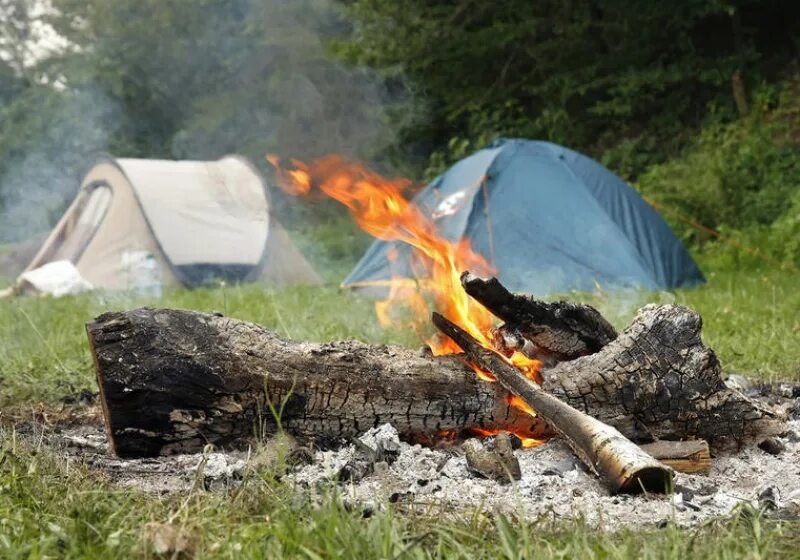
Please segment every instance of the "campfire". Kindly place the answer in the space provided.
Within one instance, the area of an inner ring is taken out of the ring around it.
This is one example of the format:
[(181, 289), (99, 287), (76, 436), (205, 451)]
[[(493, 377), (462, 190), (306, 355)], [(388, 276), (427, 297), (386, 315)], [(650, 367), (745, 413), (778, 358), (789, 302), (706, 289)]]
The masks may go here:
[[(360, 227), (377, 238), (404, 242), (414, 248), (412, 268), (416, 278), (395, 278), (385, 284), (389, 298), (376, 303), (377, 318), (385, 325), (411, 317), (414, 328), (424, 331), (430, 320), (438, 331), (421, 352), (349, 341), (325, 344), (288, 341), (257, 325), (215, 315), (165, 309), (145, 309), (105, 314), (86, 326), (95, 362), (108, 435), (114, 452), (125, 458), (196, 452), (209, 443), (230, 447), (250, 440), (257, 425), (260, 432), (285, 431), (312, 444), (320, 438), (353, 438), (387, 423), (406, 441), (463, 441), (468, 465), (482, 475), (500, 480), (519, 479), (520, 466), (512, 451), (516, 444), (532, 448), (556, 435), (614, 493), (664, 493), (672, 488), (673, 470), (707, 472), (711, 453), (756, 443), (781, 430), (781, 413), (725, 385), (715, 353), (701, 342), (702, 319), (688, 307), (654, 304), (641, 309), (629, 327), (619, 334), (592, 306), (561, 301), (549, 303), (508, 291), (495, 277), (491, 265), (465, 243), (453, 243), (439, 236), (434, 221), (405, 198), (410, 182), (384, 179), (360, 165), (332, 156), (307, 165), (293, 160), (286, 166), (270, 155), (282, 188), (294, 195), (323, 194), (345, 204)], [(382, 462), (394, 452), (379, 445), (370, 463)], [(492, 439), (492, 449), (469, 436)]]

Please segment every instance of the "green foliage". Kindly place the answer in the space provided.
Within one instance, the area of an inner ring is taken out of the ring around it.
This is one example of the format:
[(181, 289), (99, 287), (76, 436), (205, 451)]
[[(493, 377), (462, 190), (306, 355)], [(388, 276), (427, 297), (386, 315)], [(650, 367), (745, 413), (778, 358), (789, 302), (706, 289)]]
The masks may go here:
[(610, 150), (636, 151), (640, 156), (628, 159), (629, 173), (634, 176), (648, 163), (666, 158), (686, 137), (686, 129), (698, 124), (711, 100), (731, 114), (733, 105), (730, 83), (735, 70), (741, 69), (746, 82), (754, 83), (798, 54), (794, 32), (786, 19), (799, 16), (796, 2), (755, 3), (749, 0), (632, 3), (623, 1), (582, 2), (510, 0), (505, 2), (355, 0), (349, 8), (356, 25), (352, 38), (337, 49), (341, 57), (369, 65), (393, 80), (407, 80), (426, 110), (404, 128), (403, 145), (414, 145), (425, 151), (440, 151), (446, 161), (460, 155), (459, 144), (447, 145), (451, 138), (467, 139), (474, 144), (495, 135), (532, 137), (552, 140), (598, 156)]
[[(800, 153), (797, 132), (800, 128), (800, 101), (796, 95), (798, 81), (787, 82), (783, 89), (764, 88), (755, 94), (752, 112), (745, 118), (732, 122), (713, 117), (694, 142), (689, 145), (681, 157), (650, 168), (639, 178), (638, 187), (643, 193), (659, 203), (664, 215), (684, 238), (699, 241), (708, 240), (708, 234), (700, 230), (687, 219), (721, 231), (736, 244), (759, 250), (796, 265), (800, 263), (797, 238), (800, 214)], [(726, 252), (726, 244), (717, 245), (709, 250)], [(746, 263), (747, 253), (739, 254), (740, 264)]]

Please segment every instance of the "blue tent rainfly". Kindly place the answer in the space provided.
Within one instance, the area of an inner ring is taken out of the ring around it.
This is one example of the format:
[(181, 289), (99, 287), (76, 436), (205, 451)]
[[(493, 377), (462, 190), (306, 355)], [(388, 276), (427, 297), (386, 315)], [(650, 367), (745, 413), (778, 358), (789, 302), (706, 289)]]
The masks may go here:
[[(654, 209), (631, 187), (599, 163), (581, 154), (553, 143), (520, 139), (501, 139), (455, 164), (421, 191), (412, 201), (435, 222), (442, 236), (454, 242), (467, 238), (474, 250), (484, 256), (497, 272), (500, 280), (511, 290), (539, 296), (575, 290), (640, 288), (654, 290), (696, 285), (704, 282), (704, 277), (685, 248)], [(376, 241), (344, 281), (342, 286), (355, 288), (381, 285), (391, 278), (411, 276), (411, 246), (398, 242)]]

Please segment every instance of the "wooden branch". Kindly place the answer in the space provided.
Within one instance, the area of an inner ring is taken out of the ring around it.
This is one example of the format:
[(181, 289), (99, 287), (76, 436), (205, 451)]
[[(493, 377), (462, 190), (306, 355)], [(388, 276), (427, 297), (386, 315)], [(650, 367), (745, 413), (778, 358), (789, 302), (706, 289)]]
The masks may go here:
[(673, 441), (661, 441), (641, 445), (642, 449), (657, 460), (679, 472), (691, 474), (708, 474), (710, 470), (711, 460), (708, 443), (703, 440)]
[(445, 430), (463, 431), (472, 427), (509, 430), (541, 438), (549, 433), (545, 424), (507, 405), (507, 392), (497, 385), (483, 382), (457, 357), (434, 358), (430, 355), (398, 347), (372, 346), (353, 341), (324, 344), (290, 342), (253, 323), (189, 311), (162, 309), (138, 309), (134, 311), (106, 313), (86, 325), (95, 364), (107, 428), (112, 447), (119, 456), (141, 456), (200, 451), (207, 442), (225, 446), (278, 430), (269, 406), (282, 410), (282, 428), (298, 436), (356, 437), (368, 428), (390, 421), (401, 434), (432, 435)]
[(525, 401), (561, 435), (580, 459), (608, 485), (612, 492), (636, 493), (644, 491), (656, 493), (668, 492), (672, 482), (672, 472), (639, 448), (615, 429), (577, 410), (543, 391), (540, 386), (532, 381), (497, 353), (482, 346), (468, 333), (439, 314), (434, 313), (432, 319), (435, 326), (459, 345), (470, 361), (494, 375), (501, 385)]
[[(498, 330), (500, 347), (522, 350), (531, 357), (546, 361), (565, 361), (596, 352), (617, 337), (617, 333), (611, 324), (592, 306), (563, 301), (548, 303), (523, 295), (510, 293), (496, 278), (484, 279), (465, 271), (461, 278), (462, 285), (467, 293), (504, 321), (505, 325)], [(515, 339), (524, 339), (533, 345), (527, 350), (519, 341), (514, 348)]]

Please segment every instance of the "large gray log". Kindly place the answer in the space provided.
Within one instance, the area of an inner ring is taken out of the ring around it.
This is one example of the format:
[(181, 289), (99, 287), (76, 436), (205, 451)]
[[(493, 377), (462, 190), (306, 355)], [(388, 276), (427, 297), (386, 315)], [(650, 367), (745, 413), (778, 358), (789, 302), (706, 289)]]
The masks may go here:
[(738, 391), (728, 388), (722, 380), (720, 364), (714, 352), (703, 344), (701, 337), (702, 319), (698, 314), (681, 305), (648, 305), (641, 309), (630, 326), (615, 339), (593, 354), (558, 364), (541, 372), (542, 386), (546, 391), (603, 422), (613, 426), (634, 440), (701, 438), (717, 449), (744, 443), (779, 429), (778, 419), (773, 411), (765, 409)]
[[(266, 402), (279, 406), (284, 399), (283, 428), (300, 436), (354, 436), (377, 423), (392, 422), (401, 433), (429, 435), (441, 430), (460, 430), (472, 427), (526, 431), (531, 435), (545, 435), (548, 426), (508, 406), (506, 393), (500, 386), (480, 381), (458, 356), (434, 357), (398, 347), (372, 346), (356, 342), (321, 344), (286, 341), (266, 329), (250, 323), (189, 311), (143, 309), (105, 314), (87, 325), (109, 434), (113, 447), (119, 455), (138, 456), (199, 450), (207, 442), (226, 445), (278, 428)], [(716, 449), (728, 443), (740, 444), (774, 430), (776, 416), (723, 384), (715, 354), (701, 343), (699, 316), (682, 306), (647, 306), (628, 329), (596, 353), (542, 370), (542, 388), (574, 407), (610, 425), (632, 440), (704, 438)]]
[(121, 456), (142, 456), (197, 451), (208, 442), (223, 445), (252, 438), (255, 434), (275, 432), (277, 425), (267, 403), (278, 409), (285, 400), (281, 418), (283, 428), (296, 435), (350, 437), (389, 421), (403, 434), (432, 434), (442, 430), (460, 430), (472, 427), (511, 429), (535, 435), (543, 433), (544, 424), (507, 405), (506, 392), (497, 384), (484, 383), (457, 357), (438, 358), (398, 347), (372, 346), (352, 341), (327, 344), (290, 342), (255, 324), (197, 312), (165, 309), (139, 309), (105, 314), (87, 325), (109, 437), (115, 452)]

